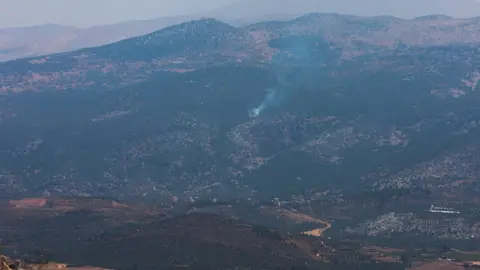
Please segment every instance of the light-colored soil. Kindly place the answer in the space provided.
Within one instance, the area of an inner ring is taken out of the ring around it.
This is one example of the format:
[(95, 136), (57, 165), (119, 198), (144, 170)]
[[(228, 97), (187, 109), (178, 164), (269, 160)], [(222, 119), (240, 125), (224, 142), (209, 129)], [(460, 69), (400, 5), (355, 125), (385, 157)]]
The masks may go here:
[(327, 222), (322, 220), (316, 219), (317, 223), (323, 224), (325, 226), (322, 228), (317, 228), (309, 231), (303, 232), (303, 234), (320, 237), (323, 236), (324, 232), (330, 228), (331, 228), (331, 224)]
[(436, 262), (431, 262), (409, 268), (412, 270), (465, 270), (465, 269), (462, 264), (462, 263), (446, 261), (434, 261)]
[(315, 236), (322, 236), (325, 231), (332, 227), (329, 222), (316, 218), (304, 213), (291, 211), (291, 210), (280, 208), (267, 207), (263, 207), (261, 212), (270, 212), (270, 214), (273, 214), (280, 218), (288, 219), (293, 221), (299, 224), (306, 223), (315, 223), (324, 225), (322, 228), (317, 228), (307, 232), (303, 232), (303, 234)]
[(35, 208), (44, 207), (46, 204), (48, 200), (45, 198), (24, 198), (26, 199), (16, 200), (10, 200), (9, 203), (13, 206), (19, 208)]
[(318, 237), (323, 236), (324, 231), (328, 229), (329, 228), (331, 227), (329, 226), (325, 228), (319, 228), (304, 232), (302, 233), (306, 235), (316, 236)]

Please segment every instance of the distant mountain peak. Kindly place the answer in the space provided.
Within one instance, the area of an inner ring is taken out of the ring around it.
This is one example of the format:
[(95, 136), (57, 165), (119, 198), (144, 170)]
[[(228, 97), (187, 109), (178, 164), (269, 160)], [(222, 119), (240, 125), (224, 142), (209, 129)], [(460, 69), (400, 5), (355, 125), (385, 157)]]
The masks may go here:
[(347, 15), (335, 13), (324, 13), (312, 12), (314, 13), (309, 13), (291, 20), (291, 22), (303, 23), (307, 23), (309, 24), (313, 23), (328, 22), (349, 22), (370, 21), (382, 21), (387, 22), (402, 21), (402, 19), (392, 16), (365, 16)]
[(427, 21), (444, 20), (451, 20), (455, 18), (446, 15), (438, 14), (430, 14), (432, 15), (427, 15), (414, 18), (413, 20), (423, 21)]
[(225, 49), (229, 49), (233, 50), (243, 44), (241, 40), (246, 37), (247, 32), (241, 28), (237, 28), (219, 20), (208, 18), (202, 18), (167, 27), (163, 29), (141, 36), (128, 39), (113, 43), (107, 45), (85, 50), (96, 55), (100, 55), (105, 59), (110, 59), (114, 61), (149, 61), (169, 56), (196, 57), (200, 54), (220, 54)]
[(163, 29), (154, 32), (144, 36), (138, 38), (144, 41), (150, 40), (149, 41), (161, 39), (170, 36), (178, 38), (185, 38), (195, 36), (201, 37), (224, 36), (233, 36), (238, 34), (242, 32), (243, 30), (230, 25), (222, 21), (216, 19), (210, 18), (200, 18), (202, 19), (193, 20), (189, 21), (179, 24), (167, 27)]
[(342, 15), (334, 13), (326, 13), (312, 12), (298, 17), (293, 20), (297, 20), (299, 21), (308, 20), (306, 21), (320, 18), (332, 18), (337, 19), (349, 17), (354, 17), (356, 16), (348, 15)]
[(229, 24), (219, 20), (211, 18), (200, 18), (202, 19), (193, 20), (189, 21), (179, 24), (168, 27), (155, 32), (156, 33), (175, 31), (175, 32), (182, 31), (186, 31), (190, 30), (191, 31), (204, 30), (208, 29), (218, 31), (224, 30), (229, 31), (233, 31), (239, 28), (230, 25)]

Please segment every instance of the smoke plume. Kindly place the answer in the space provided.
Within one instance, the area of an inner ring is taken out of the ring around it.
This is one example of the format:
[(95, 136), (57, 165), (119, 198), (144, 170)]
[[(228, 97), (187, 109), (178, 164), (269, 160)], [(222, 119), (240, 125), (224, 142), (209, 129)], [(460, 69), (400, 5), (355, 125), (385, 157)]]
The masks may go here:
[(267, 88), (265, 95), (261, 103), (256, 107), (249, 109), (248, 112), (249, 117), (254, 118), (260, 115), (269, 108), (281, 105), (288, 97), (292, 91), (292, 80), (290, 79), (289, 72), (306, 65), (311, 61), (315, 61), (313, 57), (317, 49), (325, 45), (325, 44), (309, 37), (303, 37), (294, 35), (283, 38), (274, 41), (270, 46), (279, 49), (279, 51), (273, 58), (271, 62), (272, 69), (275, 70), (276, 80), (276, 87)]
[(281, 104), (282, 103), (286, 96), (286, 91), (281, 91), (285, 89), (279, 88), (267, 88), (269, 89), (265, 89), (266, 93), (262, 102), (259, 106), (258, 106), (249, 110), (249, 116), (252, 118), (259, 116), (264, 110), (270, 107), (277, 106)]

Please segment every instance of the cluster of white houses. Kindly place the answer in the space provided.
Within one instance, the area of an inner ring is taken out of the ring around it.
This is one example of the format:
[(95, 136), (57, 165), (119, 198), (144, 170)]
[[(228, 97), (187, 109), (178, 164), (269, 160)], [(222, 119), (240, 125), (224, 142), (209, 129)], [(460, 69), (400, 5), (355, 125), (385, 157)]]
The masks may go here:
[(438, 207), (431, 205), (430, 209), (428, 210), (429, 212), (438, 213), (455, 214), (459, 214), (460, 212), (452, 208)]

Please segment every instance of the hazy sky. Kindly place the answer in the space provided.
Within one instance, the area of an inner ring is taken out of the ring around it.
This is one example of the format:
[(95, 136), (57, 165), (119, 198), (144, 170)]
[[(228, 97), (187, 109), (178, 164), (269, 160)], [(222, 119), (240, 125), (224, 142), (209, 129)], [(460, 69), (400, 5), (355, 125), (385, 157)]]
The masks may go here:
[[(226, 9), (220, 9), (219, 16), (237, 16), (262, 15), (266, 13), (279, 13), (284, 14), (316, 12), (334, 12), (361, 15), (394, 15), (400, 17), (412, 17), (430, 14), (444, 14), (457, 17), (463, 17), (480, 16), (480, 3), (476, 0), (0, 0), (0, 28), (16, 26), (36, 25), (50, 23), (66, 25), (85, 26), (104, 24), (140, 19), (146, 19), (183, 14), (202, 13), (225, 6), (230, 6)], [(230, 5), (235, 2), (242, 3)]]
[(237, 0), (0, 0), (0, 28), (16, 26), (37, 25), (51, 23), (67, 25), (86, 26), (111, 23), (129, 20), (155, 18), (164, 16), (184, 14), (198, 12), (203, 12), (235, 2)]

